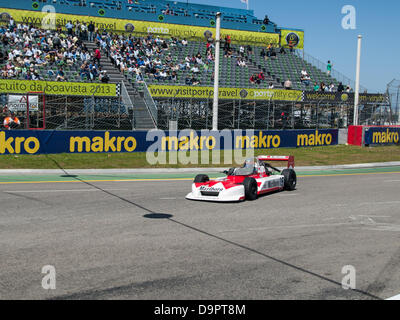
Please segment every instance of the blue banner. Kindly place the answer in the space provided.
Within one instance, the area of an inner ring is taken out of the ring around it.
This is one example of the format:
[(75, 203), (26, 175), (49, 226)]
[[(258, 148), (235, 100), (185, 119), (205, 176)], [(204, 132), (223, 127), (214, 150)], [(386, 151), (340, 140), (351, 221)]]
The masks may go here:
[(365, 127), (364, 138), (364, 145), (380, 145), (399, 144), (400, 127)]
[(19, 130), (0, 131), (0, 154), (44, 154), (67, 153), (100, 153), (141, 152), (180, 151), (191, 151), (233, 149), (263, 149), (289, 147), (300, 147), (338, 145), (338, 129), (317, 129), (315, 130), (271, 130), (267, 131), (253, 130), (233, 130), (211, 131), (207, 130), (197, 131), (190, 130), (170, 131), (153, 130), (149, 131), (53, 131), (45, 130), (41, 131)]

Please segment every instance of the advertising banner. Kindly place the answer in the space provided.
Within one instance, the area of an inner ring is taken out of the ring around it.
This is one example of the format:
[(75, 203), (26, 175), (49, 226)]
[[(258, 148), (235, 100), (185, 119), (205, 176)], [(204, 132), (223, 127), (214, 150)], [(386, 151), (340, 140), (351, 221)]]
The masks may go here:
[(177, 151), (186, 151), (248, 149), (263, 149), (289, 147), (329, 146), (338, 144), (338, 129), (322, 129), (320, 130), (272, 130), (268, 131), (252, 130), (233, 130), (213, 131), (205, 130), (201, 131), (185, 130), (171, 132), (158, 130), (144, 131), (49, 131), (10, 130), (0, 131), (0, 154), (44, 154), (67, 153), (117, 153)]
[[(81, 16), (57, 13), (55, 17), (55, 23), (57, 27), (65, 27), (68, 21), (77, 22), (75, 21), (90, 23), (88, 22), (93, 21), (99, 30), (104, 30), (115, 32), (128, 32), (137, 35), (141, 35), (151, 33), (156, 35), (173, 36), (181, 39), (185, 38), (193, 40), (198, 40), (202, 41), (206, 38), (215, 37), (215, 28), (209, 28), (203, 27), (163, 23), (159, 22), (118, 19), (101, 17)], [(266, 46), (271, 43), (275, 44), (279, 44), (279, 34), (275, 33), (257, 32), (246, 31), (226, 29), (221, 29), (221, 38), (223, 39), (227, 35), (231, 36), (232, 43), (257, 44)], [(11, 15), (17, 23), (21, 22), (27, 24), (42, 25), (43, 23), (48, 24), (50, 15), (44, 12), (11, 9), (5, 8), (0, 8), (0, 16), (4, 21)]]
[[(291, 90), (271, 89), (227, 88), (219, 88), (219, 99), (250, 100), (269, 100), (292, 101), (301, 101), (302, 97), (302, 91)], [(149, 85), (149, 91), (153, 98), (159, 97), (178, 98), (193, 98), (204, 99), (213, 98), (214, 87), (175, 86), (159, 85)]]
[(381, 145), (400, 144), (400, 126), (395, 127), (364, 127), (364, 145)]
[(25, 94), (32, 92), (43, 92), (48, 95), (64, 95), (87, 96), (102, 96), (117, 97), (117, 85), (115, 84), (90, 83), (72, 82), (39, 81), (29, 80), (10, 80), (0, 79), (0, 94), (14, 93)]
[[(332, 101), (330, 102), (341, 102), (351, 104), (353, 104), (355, 95), (354, 93), (334, 92), (322, 92), (308, 91), (304, 91), (302, 101), (305, 102)], [(359, 98), (360, 104), (388, 103), (388, 99), (387, 95), (381, 94), (368, 94), (360, 93)]]
[(295, 49), (304, 49), (304, 31), (290, 30), (283, 29), (282, 28), (281, 33), (280, 45), (284, 47), (288, 48), (291, 46)]
[[(8, 107), (9, 111), (14, 112), (26, 112), (27, 110), (27, 96), (25, 95), (9, 95), (8, 98)], [(32, 112), (38, 111), (39, 97), (33, 95), (29, 95), (29, 110)]]

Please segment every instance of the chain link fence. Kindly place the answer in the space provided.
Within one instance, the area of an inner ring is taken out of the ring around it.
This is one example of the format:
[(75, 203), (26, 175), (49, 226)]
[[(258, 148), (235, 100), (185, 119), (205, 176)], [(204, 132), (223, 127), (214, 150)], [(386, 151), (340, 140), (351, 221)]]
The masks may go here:
[[(20, 121), (20, 126), (12, 129), (40, 129), (63, 130), (135, 130), (133, 109), (126, 106), (120, 97), (113, 98), (107, 97), (99, 97), (67, 96), (36, 94), (29, 94), (29, 118), (27, 108), (26, 95), (17, 95), (21, 101), (19, 109), (16, 109), (10, 102), (10, 96), (17, 96), (4, 94), (0, 96), (0, 115), (2, 120), (12, 113), (16, 115)], [(37, 100), (34, 99), (37, 95)]]
[[(0, 108), (1, 122), (11, 111), (15, 113), (22, 124), (15, 129), (85, 130), (135, 130), (135, 107), (126, 105), (121, 97), (111, 98), (32, 94), (27, 98), (31, 101), (34, 95), (38, 97), (36, 109), (31, 102), (31, 107), (27, 118), (27, 108), (15, 110), (11, 110), (8, 106), (10, 99), (10, 95), (0, 95)], [(353, 123), (353, 104), (321, 101), (313, 103), (266, 100), (220, 100), (218, 125), (220, 129), (261, 129), (265, 130), (280, 129), (345, 128)], [(213, 105), (213, 99), (156, 98), (154, 109), (158, 128), (163, 130), (176, 129), (180, 130), (189, 128), (195, 130), (212, 129)], [(394, 124), (392, 109), (386, 104), (366, 104), (359, 107), (359, 123), (363, 125), (377, 125)]]
[[(278, 101), (270, 100), (262, 101), (256, 100), (252, 101), (236, 100), (221, 100), (219, 104), (218, 121), (220, 129), (302, 129), (325, 128), (345, 128), (353, 124), (353, 118), (354, 106), (351, 104), (320, 101), (314, 103)], [(192, 99), (158, 98), (155, 100), (158, 111), (158, 128), (168, 130), (172, 125), (179, 129), (212, 129), (212, 111), (213, 103), (212, 99)], [(387, 123), (390, 118), (390, 114), (383, 104), (366, 104), (359, 107), (360, 124), (375, 125)]]

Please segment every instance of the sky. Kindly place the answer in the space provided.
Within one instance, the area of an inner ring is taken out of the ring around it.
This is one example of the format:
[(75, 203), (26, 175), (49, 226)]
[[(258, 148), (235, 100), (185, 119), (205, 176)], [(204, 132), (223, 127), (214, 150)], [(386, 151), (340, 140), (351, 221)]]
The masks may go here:
[[(398, 16), (400, 12), (400, 0), (383, 0), (379, 1), (361, 0), (286, 0), (282, 1), (260, 0), (249, 0), (249, 9), (254, 10), (255, 16), (261, 19), (267, 14), (271, 20), (280, 27), (303, 29), (305, 33), (305, 52), (325, 63), (330, 59), (333, 64), (333, 68), (351, 79), (355, 79), (357, 47), (357, 35), (363, 35), (361, 61), (360, 84), (367, 88), (369, 92), (385, 92), (387, 84), (394, 79), (400, 79), (400, 67), (398, 58), (400, 53), (400, 41), (398, 41), (398, 32), (400, 32), (400, 20)], [(342, 20), (345, 15), (341, 13), (344, 5), (353, 5), (356, 10), (356, 30), (342, 28)], [(189, 3), (194, 3), (246, 9), (246, 5), (239, 0), (189, 0)]]

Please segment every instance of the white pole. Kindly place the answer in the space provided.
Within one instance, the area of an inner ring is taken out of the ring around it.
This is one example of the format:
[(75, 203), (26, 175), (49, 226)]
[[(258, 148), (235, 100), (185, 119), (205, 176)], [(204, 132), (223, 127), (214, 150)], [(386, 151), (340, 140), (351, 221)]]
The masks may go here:
[(246, 1), (247, 5), (247, 10), (249, 10), (249, 0)]
[(354, 118), (353, 123), (354, 125), (358, 125), (358, 110), (359, 100), (360, 80), (360, 69), (361, 51), (361, 47), (362, 37), (360, 34), (358, 37), (357, 62), (356, 71), (355, 95), (354, 102)]
[(215, 54), (215, 58), (214, 81), (214, 88), (213, 111), (213, 124), (212, 129), (214, 130), (218, 130), (218, 111), (219, 89), (219, 75), (220, 53), (220, 32), (221, 18), (221, 14), (219, 11), (216, 15), (216, 35)]

